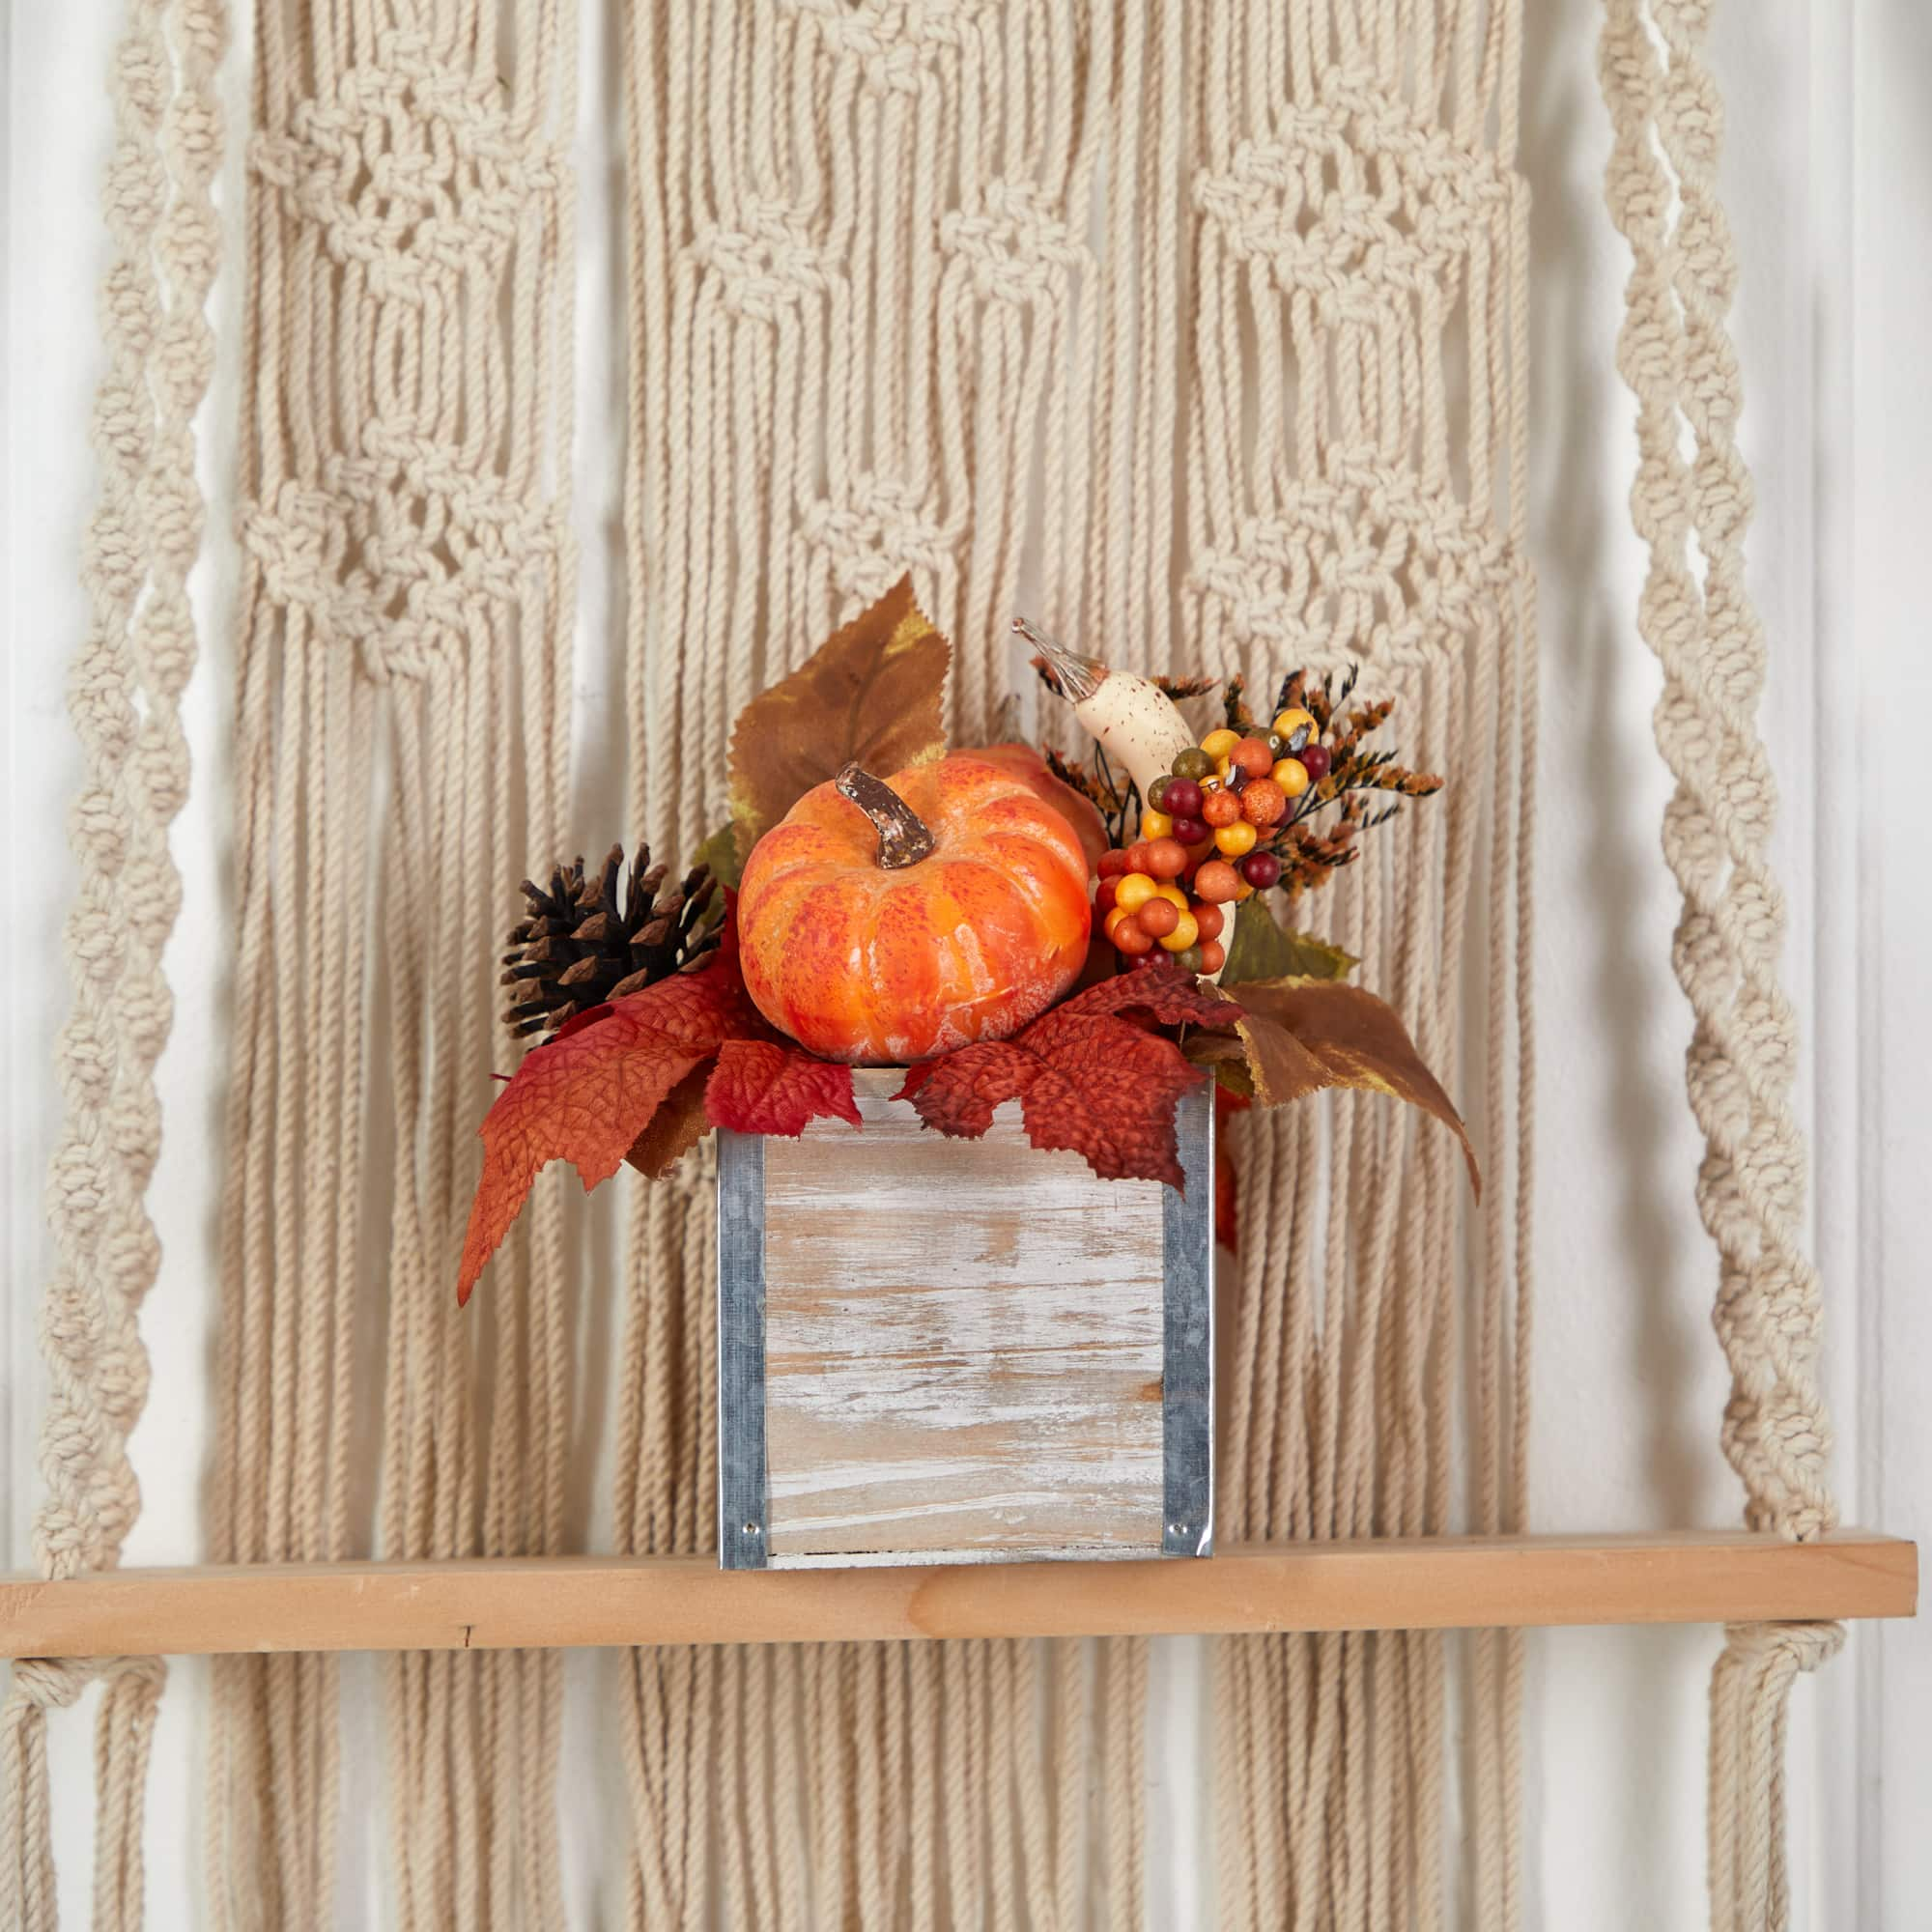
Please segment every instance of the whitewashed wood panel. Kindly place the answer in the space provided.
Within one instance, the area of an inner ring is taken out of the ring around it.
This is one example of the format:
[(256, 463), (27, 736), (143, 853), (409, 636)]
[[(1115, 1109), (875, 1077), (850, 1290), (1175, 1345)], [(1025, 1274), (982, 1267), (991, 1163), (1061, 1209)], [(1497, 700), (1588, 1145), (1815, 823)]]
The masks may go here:
[(1162, 1522), (1163, 1190), (1157, 1182), (1101, 1182), (1076, 1155), (1040, 1153), (1024, 1140), (1016, 1104), (1002, 1108), (983, 1141), (949, 1140), (922, 1127), (910, 1106), (888, 1100), (897, 1077), (860, 1076), (863, 1137), (835, 1122), (765, 1146), (765, 1416), (769, 1492), (768, 1559), (775, 1566), (830, 1557), (1145, 1552), (1160, 1548)]

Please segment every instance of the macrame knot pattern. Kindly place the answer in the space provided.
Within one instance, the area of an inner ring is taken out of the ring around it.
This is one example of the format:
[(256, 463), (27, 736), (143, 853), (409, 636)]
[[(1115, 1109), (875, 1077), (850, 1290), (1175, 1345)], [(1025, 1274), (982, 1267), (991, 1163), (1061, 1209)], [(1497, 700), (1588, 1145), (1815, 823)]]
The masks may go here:
[(1466, 627), (1512, 581), (1510, 548), (1490, 522), (1444, 487), (1429, 487), (1411, 470), (1391, 469), (1374, 447), (1336, 443), (1325, 453), (1321, 476), (1282, 485), (1278, 512), (1242, 519), (1231, 547), (1203, 546), (1188, 587), (1226, 606), (1229, 633), (1237, 644), (1265, 646), (1269, 655), (1306, 661), (1312, 668), (1338, 667), (1366, 656), (1389, 667), (1439, 662), (1450, 648), (1445, 633)]
[(371, 296), (417, 303), (439, 292), (449, 273), (494, 273), (505, 259), (535, 196), (555, 194), (560, 165), (554, 149), (511, 121), (494, 71), (462, 71), (442, 64), (422, 33), (390, 32), (379, 38), (376, 63), (345, 70), (329, 96), (298, 104), (285, 132), (258, 134), (250, 144), (250, 160), (259, 177), (280, 190), (290, 218), (318, 226), (332, 260), (362, 271)]
[(820, 499), (810, 506), (800, 522), (804, 540), (827, 555), (833, 583), (843, 598), (873, 602), (910, 570), (928, 582), (952, 573), (959, 529), (941, 524), (927, 496), (899, 478), (860, 473), (836, 499)]
[(995, 0), (781, 0), (781, 10), (813, 21), (820, 44), (829, 54), (857, 62), (867, 94), (918, 94), (936, 55), (944, 48), (956, 52), (978, 34), (977, 16), (986, 12)]
[(699, 268), (716, 277), (724, 307), (735, 317), (773, 324), (809, 295), (824, 293), (831, 284), (823, 260), (811, 242), (802, 214), (785, 204), (764, 196), (747, 195), (727, 218), (701, 226), (687, 253)]
[(272, 508), (244, 507), (242, 540), (263, 570), (265, 587), (272, 600), (303, 609), (323, 638), (355, 644), (363, 671), (376, 682), (425, 675), (433, 661), (462, 643), (483, 605), (516, 606), (555, 555), (563, 537), (554, 506), (532, 499), (504, 478), (475, 470), (467, 452), (423, 437), (398, 433), (378, 420), (364, 427), (361, 457), (336, 455), (323, 462), (320, 488), (290, 480), (280, 487)]
[(1202, 176), (1193, 191), (1197, 210), (1221, 227), (1228, 249), (1239, 260), (1264, 260), (1284, 292), (1305, 291), (1318, 298), (1318, 318), (1325, 327), (1373, 321), (1386, 310), (1387, 292), (1441, 290), (1456, 259), (1481, 235), (1501, 239), (1517, 190), (1514, 176), (1486, 149), (1463, 144), (1384, 88), (1370, 71), (1334, 67), (1323, 77), (1317, 105), (1280, 104), (1267, 135), (1241, 140), (1226, 171)]
[(1086, 259), (1086, 251), (1075, 242), (1065, 222), (1050, 211), (1045, 194), (1034, 183), (995, 180), (983, 185), (973, 209), (950, 211), (940, 221), (941, 246), (969, 266), (976, 290), (983, 299), (1026, 307), (1065, 290), (1071, 270)]

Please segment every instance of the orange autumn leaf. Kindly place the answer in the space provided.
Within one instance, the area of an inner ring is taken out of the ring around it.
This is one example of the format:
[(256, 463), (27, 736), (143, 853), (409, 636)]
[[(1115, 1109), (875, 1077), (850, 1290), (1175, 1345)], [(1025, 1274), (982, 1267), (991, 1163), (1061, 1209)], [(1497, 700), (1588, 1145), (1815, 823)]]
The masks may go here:
[(712, 1123), (742, 1133), (797, 1137), (814, 1118), (840, 1118), (856, 1128), (861, 1126), (850, 1065), (819, 1060), (788, 1042), (761, 1039), (734, 1039), (724, 1042), (705, 1090), (705, 1108)]
[[(1337, 980), (1287, 979), (1242, 982), (1236, 994), (1222, 995), (1240, 1008), (1236, 1025), (1256, 1103), (1273, 1107), (1334, 1086), (1379, 1092), (1420, 1107), (1449, 1127), (1462, 1144), (1473, 1187), (1480, 1198), (1481, 1174), (1467, 1130), (1447, 1095), (1420, 1057), (1398, 1014), (1382, 1001), (1363, 989)], [(1222, 1057), (1226, 1051), (1225, 1041), (1190, 1043), (1190, 1057), (1201, 1062)]]
[(1150, 969), (1100, 981), (1049, 1011), (1009, 1040), (978, 1042), (910, 1069), (899, 1097), (909, 1098), (925, 1124), (952, 1136), (977, 1138), (986, 1132), (998, 1105), (1017, 1098), (1028, 1137), (1037, 1148), (1078, 1151), (1101, 1179), (1153, 1179), (1184, 1190), (1176, 1138), (1175, 1104), (1202, 1077), (1170, 1039), (1147, 1029), (1149, 1024), (1225, 1026), (1233, 1011), (1179, 970)]
[(459, 1302), (466, 1302), (481, 1271), (515, 1222), (541, 1169), (559, 1158), (575, 1165), (587, 1191), (609, 1179), (649, 1133), (668, 1098), (688, 1092), (683, 1084), (729, 1039), (767, 1032), (745, 993), (729, 932), (712, 964), (697, 973), (675, 976), (575, 1019), (556, 1038), (531, 1051), (493, 1104), (480, 1129), (486, 1151), (466, 1236), (458, 1289)]
[(942, 705), (951, 648), (916, 604), (909, 575), (827, 640), (802, 668), (744, 707), (733, 729), (729, 764), (729, 800), (741, 860), (762, 833), (780, 822), (801, 797), (853, 761), (873, 774), (892, 774), (941, 755), (946, 748)]

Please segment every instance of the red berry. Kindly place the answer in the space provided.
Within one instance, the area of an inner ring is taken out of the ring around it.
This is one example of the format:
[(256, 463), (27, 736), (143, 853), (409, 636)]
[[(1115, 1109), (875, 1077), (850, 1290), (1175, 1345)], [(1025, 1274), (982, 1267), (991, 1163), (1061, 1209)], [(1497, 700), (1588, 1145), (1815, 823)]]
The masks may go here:
[(1199, 939), (1205, 943), (1219, 939), (1224, 927), (1224, 916), (1218, 904), (1206, 901), (1201, 901), (1191, 906), (1196, 918)]
[(1114, 908), (1118, 882), (1117, 876), (1101, 877), (1095, 893), (1094, 903), (1095, 911), (1102, 914)]
[(1159, 880), (1172, 880), (1179, 877), (1186, 868), (1188, 861), (1183, 842), (1175, 837), (1163, 837), (1148, 842), (1148, 858), (1150, 874)]
[(1160, 781), (1156, 788), (1161, 794), (1158, 809), (1177, 818), (1199, 817), (1203, 795), (1201, 784), (1191, 780), (1175, 778)]
[(1127, 864), (1126, 870), (1130, 872), (1149, 872), (1148, 845), (1144, 842), (1138, 841), (1127, 848), (1126, 855)]
[(1328, 749), (1321, 745), (1310, 743), (1295, 754), (1305, 768), (1312, 782), (1318, 782), (1326, 776), (1331, 767), (1332, 759)]
[(1183, 847), (1199, 844), (1209, 838), (1209, 828), (1200, 818), (1190, 817), (1177, 817), (1174, 822), (1172, 838)]
[(1104, 879), (1117, 877), (1131, 869), (1127, 862), (1127, 852), (1118, 849), (1111, 849), (1102, 854), (1098, 863), (1098, 873)]
[(1241, 813), (1248, 822), (1259, 827), (1272, 826), (1283, 816), (1287, 809), (1287, 799), (1281, 787), (1269, 778), (1252, 780), (1241, 794), (1240, 803)]
[[(1154, 946), (1154, 939), (1141, 924), (1137, 917), (1130, 917), (1117, 923), (1112, 937), (1114, 945), (1119, 952), (1130, 957), (1148, 953)], [(1167, 901), (1155, 901), (1162, 904)]]
[(1279, 880), (1282, 868), (1279, 859), (1270, 853), (1256, 851), (1247, 855), (1240, 863), (1241, 874), (1248, 884), (1260, 891), (1273, 887)]
[(1135, 916), (1136, 922), (1149, 936), (1156, 940), (1164, 938), (1174, 932), (1179, 922), (1179, 910), (1168, 898), (1155, 898), (1144, 903)]
[(1203, 939), (1198, 948), (1201, 957), (1201, 964), (1197, 970), (1203, 973), (1209, 974), (1220, 971), (1226, 962), (1225, 947), (1217, 941)]
[(1195, 875), (1193, 890), (1196, 896), (1211, 904), (1225, 903), (1236, 898), (1240, 887), (1240, 881), (1233, 867), (1223, 859), (1205, 862)]
[(1231, 769), (1239, 770), (1251, 779), (1265, 777), (1272, 768), (1275, 758), (1263, 736), (1243, 737), (1229, 754)]

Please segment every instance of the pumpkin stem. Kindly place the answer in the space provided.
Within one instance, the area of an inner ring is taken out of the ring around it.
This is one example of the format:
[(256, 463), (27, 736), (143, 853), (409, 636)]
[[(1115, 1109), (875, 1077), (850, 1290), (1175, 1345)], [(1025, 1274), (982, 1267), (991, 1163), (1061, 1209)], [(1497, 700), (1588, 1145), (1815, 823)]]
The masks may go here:
[(870, 774), (855, 762), (849, 762), (836, 775), (837, 789), (869, 817), (879, 835), (878, 864), (882, 868), (896, 869), (919, 863), (935, 851), (937, 840), (931, 830), (884, 781)]

